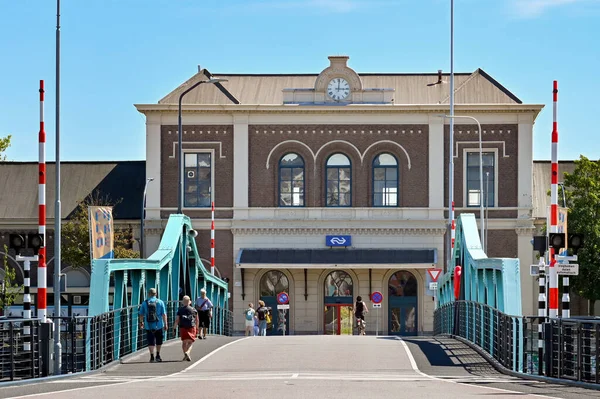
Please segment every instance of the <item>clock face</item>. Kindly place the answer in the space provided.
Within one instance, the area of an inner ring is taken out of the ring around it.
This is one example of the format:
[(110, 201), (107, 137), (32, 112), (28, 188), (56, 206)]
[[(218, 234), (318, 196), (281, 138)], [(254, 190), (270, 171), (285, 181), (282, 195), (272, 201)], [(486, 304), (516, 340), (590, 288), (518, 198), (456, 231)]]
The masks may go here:
[(349, 96), (350, 92), (350, 88), (349, 84), (345, 79), (341, 78), (333, 78), (329, 83), (327, 87), (327, 94), (333, 99), (337, 101), (343, 100)]

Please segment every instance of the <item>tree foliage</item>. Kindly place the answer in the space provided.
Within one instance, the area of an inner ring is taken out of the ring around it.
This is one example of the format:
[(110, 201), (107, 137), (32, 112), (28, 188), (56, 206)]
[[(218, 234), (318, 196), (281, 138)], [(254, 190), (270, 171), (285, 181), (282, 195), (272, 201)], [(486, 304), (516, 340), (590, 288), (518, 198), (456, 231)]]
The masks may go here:
[[(6, 255), (3, 258), (3, 265), (4, 275), (3, 279), (0, 283), (0, 309), (4, 310), (5, 308), (10, 306), (14, 303), (17, 296), (21, 294), (22, 286), (16, 283), (16, 270), (8, 265), (8, 259)], [(8, 247), (4, 244), (4, 253), (8, 255)]]
[(11, 135), (9, 135), (5, 137), (0, 137), (0, 161), (5, 161), (6, 159), (5, 151), (10, 147), (11, 137)]
[(569, 208), (568, 219), (568, 233), (584, 233), (584, 247), (578, 251), (579, 275), (573, 278), (572, 286), (579, 296), (590, 300), (590, 311), (593, 312), (593, 303), (600, 298), (600, 161), (592, 161), (582, 155), (575, 162), (576, 168), (572, 174), (566, 173), (564, 181), (567, 204)]
[[(88, 206), (115, 206), (121, 201), (112, 201), (107, 197), (102, 197), (95, 193), (79, 204), (69, 219), (62, 227), (61, 234), (62, 238), (61, 253), (62, 260), (71, 267), (81, 267), (91, 264), (90, 257), (90, 242)], [(133, 241), (132, 227), (119, 228), (115, 224), (114, 229), (114, 254), (115, 258), (139, 258), (139, 252), (132, 249)]]

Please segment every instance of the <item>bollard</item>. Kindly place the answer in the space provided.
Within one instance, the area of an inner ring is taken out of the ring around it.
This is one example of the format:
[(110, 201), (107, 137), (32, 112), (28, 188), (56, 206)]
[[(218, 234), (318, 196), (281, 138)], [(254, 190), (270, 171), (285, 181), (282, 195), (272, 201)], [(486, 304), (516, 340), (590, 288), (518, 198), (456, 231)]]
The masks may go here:
[(53, 359), (52, 352), (53, 354), (54, 343), (53, 324), (41, 322), (39, 326), (40, 326), (40, 345), (41, 367), (41, 372), (42, 378), (53, 374), (54, 368)]

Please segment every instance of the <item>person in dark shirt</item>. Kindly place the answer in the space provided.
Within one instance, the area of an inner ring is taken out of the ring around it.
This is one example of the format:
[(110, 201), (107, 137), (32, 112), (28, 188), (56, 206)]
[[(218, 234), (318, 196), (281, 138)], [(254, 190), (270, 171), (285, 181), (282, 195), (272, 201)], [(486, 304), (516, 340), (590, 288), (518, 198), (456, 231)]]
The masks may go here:
[(267, 324), (267, 320), (269, 313), (271, 309), (265, 306), (265, 305), (264, 301), (260, 300), (259, 301), (259, 307), (256, 312), (258, 318), (259, 324), (259, 336), (266, 336)]
[(182, 298), (183, 305), (178, 310), (174, 326), (174, 330), (179, 326), (182, 343), (182, 350), (184, 354), (183, 360), (191, 361), (190, 353), (197, 334), (197, 327), (199, 324), (198, 312), (191, 306), (191, 298), (187, 295)]

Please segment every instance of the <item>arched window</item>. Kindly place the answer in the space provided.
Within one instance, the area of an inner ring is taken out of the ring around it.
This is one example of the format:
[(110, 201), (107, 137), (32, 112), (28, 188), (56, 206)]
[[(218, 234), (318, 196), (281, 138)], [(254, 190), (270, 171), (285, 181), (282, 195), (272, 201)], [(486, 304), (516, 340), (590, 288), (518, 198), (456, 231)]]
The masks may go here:
[(399, 182), (398, 163), (396, 158), (392, 155), (387, 153), (383, 153), (374, 158), (373, 165), (373, 206), (384, 206), (393, 207), (398, 206), (398, 194)]
[(417, 281), (413, 274), (407, 271), (398, 271), (390, 277), (388, 288), (388, 295), (391, 297), (417, 297), (417, 288), (418, 286)]
[(287, 276), (283, 272), (276, 270), (271, 270), (264, 274), (261, 279), (260, 288), (260, 297), (276, 297), (278, 293), (285, 292), (289, 292), (289, 282)]
[(352, 279), (346, 272), (342, 271), (332, 271), (326, 278), (324, 284), (324, 297), (353, 297), (353, 283)]
[(337, 153), (330, 156), (326, 163), (326, 206), (341, 207), (351, 206), (351, 164), (349, 159), (345, 154)]
[(293, 153), (288, 153), (282, 157), (279, 163), (279, 206), (285, 207), (288, 206), (304, 206), (304, 194), (305, 186), (304, 161), (300, 155)]

